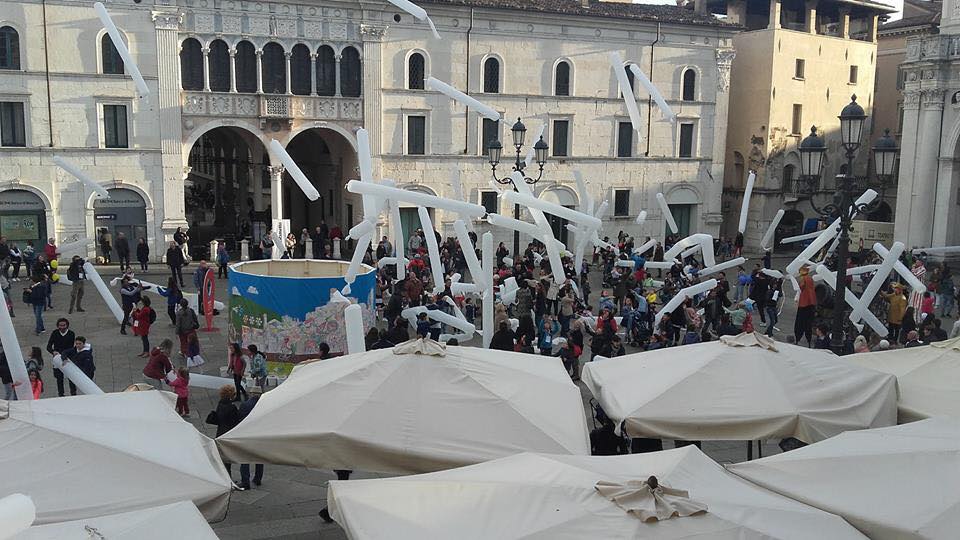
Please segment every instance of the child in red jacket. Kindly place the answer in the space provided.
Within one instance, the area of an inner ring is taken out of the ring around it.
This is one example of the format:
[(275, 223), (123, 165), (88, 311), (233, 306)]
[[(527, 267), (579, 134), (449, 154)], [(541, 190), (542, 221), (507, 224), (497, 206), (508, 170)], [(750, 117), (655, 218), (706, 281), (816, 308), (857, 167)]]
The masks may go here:
[(140, 300), (141, 307), (134, 310), (132, 314), (134, 335), (141, 337), (143, 348), (142, 353), (137, 356), (144, 357), (148, 357), (150, 353), (149, 336), (150, 325), (156, 320), (156, 312), (152, 309), (150, 298), (143, 296)]
[(188, 402), (189, 392), (189, 380), (190, 374), (187, 368), (182, 367), (177, 370), (177, 378), (168, 383), (177, 395), (176, 408), (177, 413), (184, 417), (189, 417), (189, 406)]

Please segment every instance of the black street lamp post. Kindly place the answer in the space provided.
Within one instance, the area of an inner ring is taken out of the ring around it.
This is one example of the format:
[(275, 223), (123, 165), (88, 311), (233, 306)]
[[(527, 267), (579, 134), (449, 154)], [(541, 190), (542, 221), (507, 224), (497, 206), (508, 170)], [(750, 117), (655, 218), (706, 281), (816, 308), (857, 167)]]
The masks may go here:
[[(527, 164), (521, 157), (523, 147), (525, 142), (526, 128), (519, 118), (511, 129), (516, 156), (512, 171), (520, 173), (527, 184), (534, 185), (542, 178), (543, 170), (547, 157), (549, 147), (542, 137), (534, 144), (535, 160), (538, 167), (538, 176), (534, 179), (523, 174)], [(508, 184), (513, 185), (513, 179), (509, 176), (498, 178), (496, 174), (496, 169), (500, 163), (503, 147), (497, 139), (489, 142), (487, 149), (489, 161), (492, 168), (494, 181), (504, 185)], [(514, 241), (513, 256), (515, 260), (520, 256), (519, 245), (519, 232), (514, 230)], [(520, 205), (514, 205), (514, 218), (520, 220)], [(512, 188), (517, 191), (516, 185)]]
[(876, 185), (881, 193), (870, 203), (855, 203), (854, 193), (859, 187), (852, 172), (856, 153), (861, 145), (862, 129), (867, 117), (862, 107), (856, 103), (856, 96), (852, 96), (852, 101), (841, 111), (840, 118), (841, 141), (844, 148), (847, 162), (846, 172), (837, 176), (833, 202), (819, 208), (813, 200), (820, 180), (826, 146), (823, 139), (817, 135), (815, 126), (799, 146), (801, 174), (801, 179), (799, 192), (810, 195), (811, 205), (816, 213), (831, 222), (839, 220), (840, 226), (837, 245), (836, 284), (835, 292), (831, 349), (838, 355), (842, 354), (844, 347), (845, 290), (846, 272), (848, 265), (850, 235), (853, 218), (859, 213), (867, 213), (875, 209), (883, 199), (883, 194), (893, 175), (898, 148), (895, 141), (889, 136), (889, 129), (874, 145), (875, 172), (879, 181)]

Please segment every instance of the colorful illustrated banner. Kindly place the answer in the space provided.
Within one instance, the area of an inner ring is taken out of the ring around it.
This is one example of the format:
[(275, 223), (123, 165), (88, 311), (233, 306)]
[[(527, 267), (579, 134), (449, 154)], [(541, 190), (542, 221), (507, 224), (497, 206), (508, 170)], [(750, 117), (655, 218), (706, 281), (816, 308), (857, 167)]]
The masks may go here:
[[(229, 306), (229, 342), (238, 342), (245, 348), (252, 343), (266, 354), (271, 374), (286, 376), (296, 362), (317, 357), (319, 343), (326, 342), (333, 354), (347, 352), (344, 313), (347, 304), (340, 302), (330, 303), (331, 293), (344, 287), (346, 283), (342, 277), (293, 278), (258, 275), (243, 272), (241, 264), (240, 271), (230, 268), (228, 273), (230, 297)], [(363, 308), (364, 328), (371, 328), (375, 322), (375, 300), (376, 272), (371, 269), (367, 273), (358, 275), (351, 288), (352, 292), (348, 297), (356, 300)]]

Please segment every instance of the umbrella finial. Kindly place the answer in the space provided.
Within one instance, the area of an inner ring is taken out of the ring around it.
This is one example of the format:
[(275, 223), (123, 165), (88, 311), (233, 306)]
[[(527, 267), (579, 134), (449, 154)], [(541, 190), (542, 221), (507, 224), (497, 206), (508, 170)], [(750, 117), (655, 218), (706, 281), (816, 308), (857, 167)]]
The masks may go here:
[(658, 488), (659, 484), (658, 480), (656, 476), (650, 476), (647, 481), (648, 486), (653, 490)]

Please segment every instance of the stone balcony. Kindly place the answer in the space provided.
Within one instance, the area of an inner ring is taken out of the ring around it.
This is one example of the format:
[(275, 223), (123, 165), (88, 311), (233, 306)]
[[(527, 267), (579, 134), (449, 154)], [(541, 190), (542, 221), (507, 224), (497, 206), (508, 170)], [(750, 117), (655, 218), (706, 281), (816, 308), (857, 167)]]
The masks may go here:
[(194, 116), (229, 118), (258, 118), (261, 122), (305, 120), (362, 122), (363, 117), (363, 98), (354, 98), (327, 96), (309, 96), (266, 94), (249, 94), (191, 91), (182, 91), (182, 114), (187, 117)]

